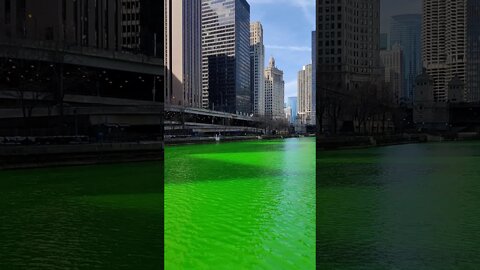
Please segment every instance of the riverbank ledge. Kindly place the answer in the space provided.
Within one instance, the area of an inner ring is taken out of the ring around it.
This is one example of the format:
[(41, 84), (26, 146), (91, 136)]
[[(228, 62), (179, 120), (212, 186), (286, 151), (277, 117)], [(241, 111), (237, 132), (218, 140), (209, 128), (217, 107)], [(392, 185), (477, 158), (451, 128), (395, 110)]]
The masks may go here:
[(347, 136), (325, 137), (320, 136), (317, 140), (317, 150), (336, 150), (340, 149), (361, 148), (380, 146), (384, 146), (402, 144), (415, 143), (419, 143), (428, 142), (428, 136), (424, 134), (403, 134), (399, 135), (379, 136)]
[(402, 134), (382, 136), (337, 136), (331, 137), (321, 136), (317, 137), (317, 150), (335, 150), (357, 148), (364, 148), (382, 146), (397, 145), (401, 144), (424, 143), (432, 142), (455, 141), (480, 140), (480, 134), (475, 132), (464, 133), (446, 134), (429, 134), (425, 133), (417, 134)]
[(183, 137), (171, 138), (165, 137), (165, 144), (168, 145), (199, 144), (208, 143), (227, 142), (245, 141), (262, 140), (266, 140), (285, 139), (289, 138), (310, 137), (314, 137), (314, 135), (309, 136), (289, 135), (263, 135), (261, 136), (231, 136), (209, 137)]
[(164, 146), (163, 142), (140, 142), (138, 143), (107, 143), (89, 144), (67, 145), (16, 145), (0, 146), (0, 169), (13, 169), (43, 167), (58, 166), (83, 165), (110, 163), (148, 161), (163, 160), (163, 154)]

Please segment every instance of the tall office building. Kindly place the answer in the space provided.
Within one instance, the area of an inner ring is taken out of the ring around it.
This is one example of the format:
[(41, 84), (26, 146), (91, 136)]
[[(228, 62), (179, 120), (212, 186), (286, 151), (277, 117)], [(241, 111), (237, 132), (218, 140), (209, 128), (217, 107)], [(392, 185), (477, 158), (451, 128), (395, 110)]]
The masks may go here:
[(304, 66), (302, 70), (298, 72), (298, 98), (297, 103), (298, 113), (297, 113), (301, 124), (312, 124), (312, 101), (313, 103), (312, 96), (312, 66), (311, 64)]
[(259, 116), (263, 116), (265, 113), (265, 84), (264, 80), (265, 60), (265, 49), (263, 41), (263, 28), (260, 22), (255, 22), (250, 24), (250, 61), (251, 66), (250, 71), (251, 72), (250, 79), (251, 91), (252, 97), (251, 97), (253, 109), (253, 114)]
[(316, 97), (317, 87), (316, 80), (317, 60), (317, 42), (316, 31), (312, 31), (312, 56), (311, 54), (312, 62), (312, 106), (311, 111), (312, 109), (312, 116), (311, 114), (313, 124), (316, 124)]
[(381, 62), (384, 69), (385, 76), (384, 81), (389, 85), (392, 94), (391, 99), (394, 103), (399, 104), (404, 96), (404, 74), (403, 76), (404, 68), (404, 60), (403, 51), (399, 44), (394, 44), (391, 50), (382, 50), (380, 53)]
[(275, 119), (284, 119), (284, 87), (285, 85), (283, 77), (283, 72), (276, 67), (275, 63), (275, 59), (272, 57), (269, 62), (269, 64), (264, 73), (265, 79), (265, 115), (270, 118)]
[(479, 5), (478, 1), (472, 0), (461, 0), (457, 1), (451, 0), (424, 0), (423, 7), (422, 52), (423, 64), (426, 68), (428, 73), (434, 80), (434, 97), (437, 102), (446, 102), (448, 99), (448, 89), (450, 81), (455, 78), (456, 80), (460, 79), (464, 86), (464, 97), (467, 102), (479, 101), (479, 58), (478, 54), (479, 34), (480, 23), (478, 21), (479, 9)]
[(203, 107), (225, 112), (247, 114), (251, 114), (250, 73), (250, 7), (246, 0), (202, 0), (202, 83)]
[(467, 88), (467, 99), (471, 102), (480, 102), (480, 18), (480, 1), (474, 1), (472, 0), (467, 2)]
[(165, 54), (164, 58), (166, 70), (166, 81), (165, 102), (171, 104), (192, 107), (201, 107), (202, 103), (202, 77), (201, 34), (201, 0), (165, 0), (165, 26), (166, 28), (164, 41), (165, 43)]
[(421, 32), (422, 18), (421, 14), (407, 14), (405, 15), (399, 15), (391, 17), (390, 30), (390, 43), (393, 47), (396, 44), (400, 45), (403, 52), (404, 69), (402, 73), (404, 77), (403, 88), (400, 97), (402, 101), (408, 102), (412, 101), (416, 77), (422, 72), (421, 50)]
[(131, 51), (135, 53), (153, 56), (155, 51), (162, 52), (163, 48), (162, 38), (164, 29), (163, 24), (158, 22), (159, 14), (163, 14), (163, 4), (154, 0), (121, 0), (99, 1), (88, 0), (78, 1), (50, 0), (39, 1), (35, 0), (0, 0), (0, 38), (18, 39), (41, 40), (45, 43), (62, 43), (72, 47), (88, 47), (100, 50), (119, 51)]
[[(333, 92), (346, 91), (360, 87), (364, 83), (369, 83), (377, 80), (381, 77), (379, 56), (380, 34), (380, 0), (351, 0), (349, 1), (317, 1), (317, 34), (318, 58), (317, 85), (322, 88), (321, 91)], [(321, 92), (320, 96), (325, 95)]]
[(295, 124), (298, 112), (297, 107), (297, 97), (288, 97), (288, 107), (290, 107), (292, 111), (291, 115), (291, 119), (290, 117), (289, 121), (291, 124)]

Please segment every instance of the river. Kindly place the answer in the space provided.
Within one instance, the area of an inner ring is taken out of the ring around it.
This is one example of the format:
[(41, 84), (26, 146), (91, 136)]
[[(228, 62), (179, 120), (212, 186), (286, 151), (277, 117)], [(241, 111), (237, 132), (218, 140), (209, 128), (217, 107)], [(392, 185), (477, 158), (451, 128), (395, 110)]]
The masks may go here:
[(315, 269), (315, 140), (311, 138), (267, 141), (255, 141), (198, 145), (167, 147), (165, 154), (165, 269)]
[(322, 269), (479, 269), (480, 265), (480, 197), (480, 142), (456, 142), (449, 143), (417, 144), (355, 150), (329, 151), (319, 152), (317, 156), (317, 245), (317, 266)]
[(0, 269), (160, 269), (163, 265), (163, 193), (163, 166), (158, 162), (141, 163), (85, 166), (0, 171)]

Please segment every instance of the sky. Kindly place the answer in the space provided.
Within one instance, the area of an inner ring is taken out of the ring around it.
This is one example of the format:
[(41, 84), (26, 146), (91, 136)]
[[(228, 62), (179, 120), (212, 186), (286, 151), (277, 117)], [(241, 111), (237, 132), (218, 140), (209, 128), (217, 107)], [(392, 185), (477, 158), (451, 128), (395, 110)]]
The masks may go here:
[[(266, 48), (265, 59), (265, 65), (267, 65), (270, 57), (274, 57), (278, 68), (284, 71), (285, 88), (285, 99), (292, 96), (297, 96), (297, 73), (305, 64), (311, 64), (311, 33), (315, 28), (315, 0), (247, 0), (251, 8), (251, 22), (260, 21), (264, 29), (264, 43)], [(388, 32), (390, 17), (394, 15), (413, 13), (421, 13), (421, 8), (422, 0), (381, 0), (381, 22), (382, 32)]]
[(393, 15), (410, 14), (420, 14), (422, 9), (422, 0), (401, 0), (403, 1), (395, 0), (381, 0), (381, 32), (386, 33), (388, 32), (390, 19)]
[(264, 31), (265, 57), (265, 65), (267, 67), (270, 57), (274, 57), (278, 68), (284, 71), (285, 89), (285, 99), (293, 96), (297, 96), (297, 73), (301, 70), (304, 65), (312, 63), (311, 54), (311, 34), (315, 27), (315, 0), (246, 0), (250, 3), (251, 22), (258, 21), (262, 23)]

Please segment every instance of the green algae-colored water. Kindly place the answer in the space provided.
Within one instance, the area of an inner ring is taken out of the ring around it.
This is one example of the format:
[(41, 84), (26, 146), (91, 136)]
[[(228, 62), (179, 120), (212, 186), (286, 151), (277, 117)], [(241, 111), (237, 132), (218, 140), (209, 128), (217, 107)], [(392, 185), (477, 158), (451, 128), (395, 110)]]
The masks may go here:
[(449, 143), (405, 145), (356, 150), (332, 151), (319, 152), (317, 156), (317, 234), (318, 238), (317, 263), (318, 269), (422, 269), (428, 270), (467, 269), (480, 269), (480, 160), (480, 143), (476, 142), (458, 143)]
[(165, 269), (315, 269), (315, 140), (309, 138), (272, 141), (259, 141), (168, 147), (165, 154)]
[(163, 164), (151, 162), (130, 164), (89, 166), (22, 170), (0, 171), (0, 269), (160, 269), (163, 265)]

